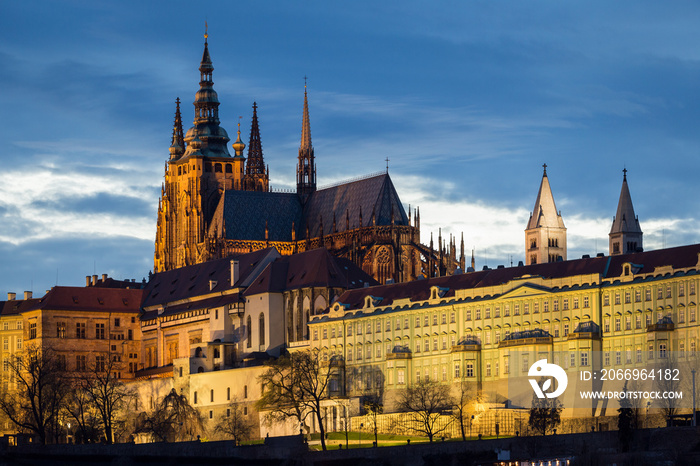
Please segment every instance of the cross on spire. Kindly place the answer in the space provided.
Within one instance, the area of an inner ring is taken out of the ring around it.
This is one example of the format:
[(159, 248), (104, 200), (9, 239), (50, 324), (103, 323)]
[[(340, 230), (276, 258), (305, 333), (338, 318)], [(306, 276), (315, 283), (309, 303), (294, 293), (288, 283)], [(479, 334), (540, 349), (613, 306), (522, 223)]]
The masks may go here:
[(388, 174), (389, 168), (389, 163), (390, 159), (388, 157), (385, 159), (386, 163), (386, 171)]
[(547, 164), (545, 163), (542, 165), (544, 169), (544, 174), (546, 177), (546, 174)]
[(626, 166), (623, 170), (623, 181), (626, 181), (626, 175), (627, 171)]

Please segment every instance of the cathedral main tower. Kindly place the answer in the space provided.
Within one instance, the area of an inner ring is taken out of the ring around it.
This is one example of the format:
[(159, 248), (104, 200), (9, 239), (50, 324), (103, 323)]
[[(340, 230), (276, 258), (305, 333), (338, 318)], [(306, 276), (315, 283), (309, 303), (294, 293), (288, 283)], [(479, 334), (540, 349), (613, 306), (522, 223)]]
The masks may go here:
[(566, 231), (562, 217), (561, 212), (557, 211), (546, 171), (547, 165), (543, 164), (544, 171), (536, 201), (525, 232), (526, 240), (526, 265), (541, 263), (555, 262), (561, 260), (566, 260), (567, 256)]
[(229, 154), (227, 144), (230, 140), (225, 129), (220, 126), (218, 96), (213, 86), (213, 65), (208, 48), (208, 34), (205, 34), (204, 50), (200, 66), (200, 87), (195, 96), (194, 106), (195, 112), (193, 125), (184, 135), (179, 99), (177, 99), (174, 125), (169, 159), (166, 164), (164, 181), (159, 202), (154, 261), (154, 272), (160, 272), (200, 262), (207, 259), (206, 240), (207, 230), (220, 199), (226, 190), (268, 190), (268, 176), (263, 161), (255, 105), (251, 130), (251, 150), (249, 154), (254, 163), (245, 170), (244, 144), (241, 140), (240, 122), (236, 141), (233, 145), (234, 157)]

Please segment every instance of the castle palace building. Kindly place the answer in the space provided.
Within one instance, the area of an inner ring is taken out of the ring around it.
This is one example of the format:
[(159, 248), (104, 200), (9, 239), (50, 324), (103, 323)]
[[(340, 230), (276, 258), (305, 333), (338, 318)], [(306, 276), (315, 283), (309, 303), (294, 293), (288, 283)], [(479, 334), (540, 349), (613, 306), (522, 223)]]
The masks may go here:
[(179, 99), (177, 100), (171, 147), (159, 202), (154, 261), (154, 272), (161, 272), (206, 261), (273, 247), (285, 256), (325, 246), (332, 255), (349, 259), (379, 282), (405, 282), (424, 276), (428, 277), (448, 275), (465, 265), (463, 240), (458, 259), (456, 237), (444, 242), (440, 234), (437, 247), (420, 244), (420, 214), (418, 210), (406, 212), (387, 171), (324, 189), (317, 189), (314, 149), (312, 144), (307, 90), (304, 95), (301, 141), (297, 166), (297, 188), (295, 193), (271, 192), (269, 185), (269, 169), (264, 163), (256, 103), (254, 103), (247, 158), (243, 156), (245, 145), (241, 140), (240, 123), (232, 157), (227, 148), (228, 134), (220, 125), (218, 96), (213, 87), (213, 67), (205, 34), (204, 52), (200, 66), (200, 90), (196, 93), (194, 126), (184, 134)]

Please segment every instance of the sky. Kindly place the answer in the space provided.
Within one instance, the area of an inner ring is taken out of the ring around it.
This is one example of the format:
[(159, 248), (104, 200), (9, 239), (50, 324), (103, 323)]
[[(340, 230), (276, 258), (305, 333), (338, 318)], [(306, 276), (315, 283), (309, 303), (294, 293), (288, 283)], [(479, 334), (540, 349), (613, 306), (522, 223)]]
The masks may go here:
[(9, 292), (33, 291), (37, 297), (55, 285), (83, 286), (86, 275), (107, 273), (111, 278), (140, 280), (152, 271), (157, 205), (171, 138), (176, 97), (182, 99), (185, 130), (192, 124), (206, 21), (222, 126), (235, 138), (239, 116), (244, 143), (248, 139), (253, 101), (257, 102), (263, 151), (273, 189), (294, 189), (305, 75), (308, 79), (309, 108), (319, 187), (385, 170), (388, 157), (390, 174), (405, 208), (420, 208), (422, 242), (428, 243), (432, 234), (464, 236), (467, 253), (474, 249), (477, 267), (515, 264), (525, 258), (524, 230), (535, 201), (545, 162), (555, 201), (568, 229), (568, 259), (608, 251), (608, 235), (619, 197), (624, 167), (647, 250), (700, 242), (700, 196), (696, 195), (700, 170), (700, 3), (689, 1), (656, 2), (466, 1), (243, 2), (125, 1), (23, 1), (0, 1), (0, 263), (0, 300)]

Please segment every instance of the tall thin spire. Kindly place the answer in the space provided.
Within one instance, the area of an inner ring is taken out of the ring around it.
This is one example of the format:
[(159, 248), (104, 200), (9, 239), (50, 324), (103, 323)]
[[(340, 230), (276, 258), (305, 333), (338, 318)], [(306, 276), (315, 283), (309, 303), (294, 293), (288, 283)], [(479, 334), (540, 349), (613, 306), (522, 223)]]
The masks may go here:
[(627, 170), (626, 167), (623, 171), (623, 181), (617, 209), (609, 235), (609, 254), (613, 255), (636, 252), (643, 249), (642, 237), (643, 233), (637, 217), (634, 210), (626, 176)]
[(297, 193), (303, 195), (308, 195), (316, 190), (316, 176), (314, 156), (314, 151), (311, 140), (310, 122), (308, 104), (306, 77), (305, 78), (305, 84), (302, 131), (299, 151), (297, 171)]
[(257, 112), (257, 105), (255, 101), (253, 104), (253, 112), (248, 149), (248, 154), (246, 170), (246, 174), (249, 175), (259, 174), (261, 175), (265, 174), (265, 164), (263, 158), (262, 146), (261, 142)]
[(176, 100), (176, 109), (173, 130), (172, 141), (170, 149), (171, 160), (176, 160), (184, 153), (185, 147), (183, 132), (181, 112), (180, 109), (180, 100), (178, 96)]

